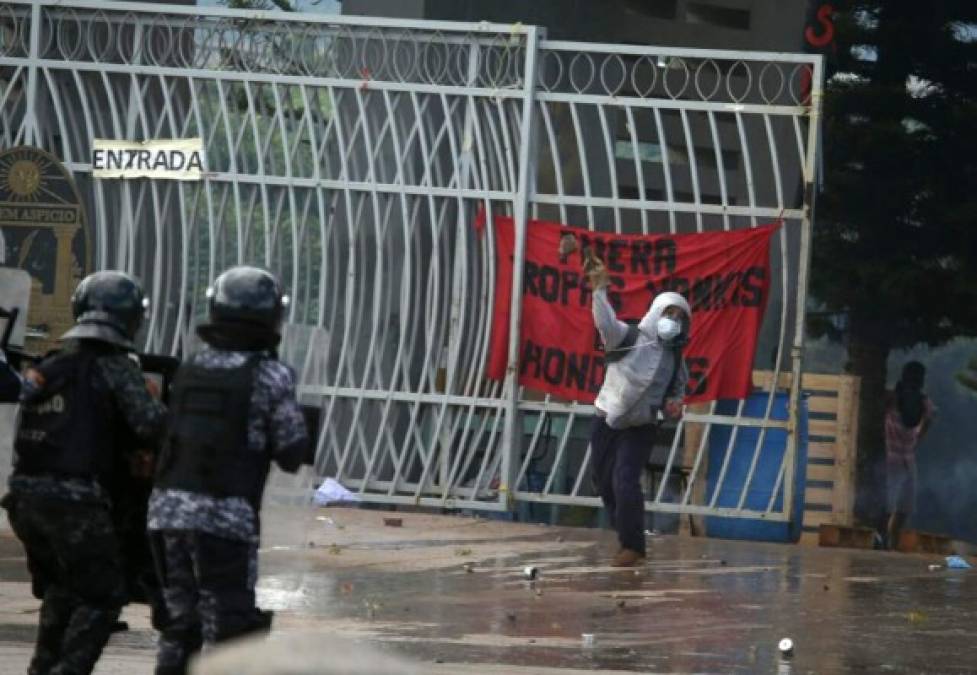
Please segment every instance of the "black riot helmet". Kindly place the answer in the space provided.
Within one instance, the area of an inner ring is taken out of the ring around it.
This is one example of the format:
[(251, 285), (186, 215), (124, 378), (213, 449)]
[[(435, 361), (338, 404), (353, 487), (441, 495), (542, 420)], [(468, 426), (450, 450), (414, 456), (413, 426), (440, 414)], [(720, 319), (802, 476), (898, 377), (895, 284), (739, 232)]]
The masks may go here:
[(71, 298), (72, 311), (77, 324), (60, 339), (90, 339), (102, 341), (128, 349), (134, 349), (133, 341), (149, 305), (138, 280), (124, 272), (108, 270), (94, 273), (84, 278), (78, 285)]
[(219, 275), (207, 293), (209, 301), (209, 319), (212, 325), (237, 325), (243, 328), (251, 328), (280, 337), (284, 313), (289, 301), (276, 277), (268, 271), (256, 267), (246, 266), (236, 266)]

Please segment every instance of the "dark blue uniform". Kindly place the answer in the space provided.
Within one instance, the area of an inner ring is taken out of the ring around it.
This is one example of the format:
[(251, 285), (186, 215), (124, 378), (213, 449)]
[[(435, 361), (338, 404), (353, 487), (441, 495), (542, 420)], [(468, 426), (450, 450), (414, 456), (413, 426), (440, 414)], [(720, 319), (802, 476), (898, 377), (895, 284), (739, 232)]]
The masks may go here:
[(116, 484), (132, 439), (150, 443), (160, 432), (165, 421), (165, 408), (148, 394), (140, 367), (124, 350), (101, 342), (82, 340), (69, 342), (65, 350), (43, 361), (37, 369), (45, 379), (40, 389), (25, 381), (21, 397), (22, 409), (15, 445), (15, 465), (3, 505), (8, 509), (11, 526), (25, 548), (35, 596), (42, 600), (37, 641), (29, 672), (33, 674), (91, 673), (127, 598), (122, 558), (111, 511), (110, 487)]
[[(178, 372), (171, 397), (172, 422), (158, 468), (156, 486), (150, 498), (148, 521), (158, 571), (170, 620), (161, 635), (156, 672), (160, 675), (185, 672), (187, 661), (203, 642), (214, 643), (269, 626), (270, 617), (256, 608), (257, 553), (260, 531), (259, 508), (266, 475), (272, 461), (290, 473), (300, 466), (310, 440), (297, 399), (294, 372), (268, 353), (207, 349), (191, 357)], [(241, 393), (242, 377), (247, 399), (235, 400), (235, 392)]]

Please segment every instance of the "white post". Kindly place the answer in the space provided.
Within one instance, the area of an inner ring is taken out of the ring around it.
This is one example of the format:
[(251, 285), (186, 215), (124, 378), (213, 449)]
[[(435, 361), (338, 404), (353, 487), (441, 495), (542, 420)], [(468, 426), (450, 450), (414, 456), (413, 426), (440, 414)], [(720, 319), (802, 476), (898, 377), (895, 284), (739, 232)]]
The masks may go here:
[(540, 37), (538, 27), (527, 26), (525, 42), (526, 55), (523, 106), (518, 153), (518, 164), (519, 170), (514, 200), (515, 248), (514, 252), (507, 369), (505, 383), (506, 399), (504, 425), (500, 490), (500, 500), (508, 509), (512, 509), (522, 441), (522, 432), (518, 406), (519, 400), (518, 375), (526, 240), (530, 200), (535, 192), (536, 167), (535, 96), (537, 77), (538, 48)]
[(42, 28), (41, 7), (40, 3), (35, 3), (31, 5), (30, 46), (30, 63), (28, 69), (27, 98), (25, 104), (24, 133), (24, 144), (28, 146), (35, 146), (38, 142), (38, 130), (36, 104), (38, 83), (38, 68), (37, 63), (40, 58), (40, 33)]
[(793, 509), (795, 473), (805, 467), (798, 467), (797, 458), (799, 435), (799, 409), (802, 391), (803, 352), (804, 348), (807, 292), (810, 266), (812, 234), (814, 214), (815, 189), (817, 184), (816, 163), (822, 99), (823, 57), (818, 56), (815, 61), (812, 76), (807, 151), (803, 172), (804, 188), (803, 216), (801, 220), (800, 247), (798, 265), (795, 331), (791, 352), (792, 372), (789, 402), (789, 421), (784, 478), (784, 512), (789, 522), (794, 515)]

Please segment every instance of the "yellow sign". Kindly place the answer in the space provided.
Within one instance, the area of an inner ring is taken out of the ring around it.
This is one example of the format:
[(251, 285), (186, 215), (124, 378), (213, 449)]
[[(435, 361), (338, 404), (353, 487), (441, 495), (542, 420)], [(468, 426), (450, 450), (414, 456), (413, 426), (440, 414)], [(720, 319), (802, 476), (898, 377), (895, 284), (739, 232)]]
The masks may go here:
[(23, 269), (31, 275), (32, 284), (28, 318), (28, 350), (40, 353), (54, 347), (57, 339), (73, 325), (70, 299), (76, 285), (91, 268), (91, 252), (90, 237), (85, 224), (85, 216), (74, 181), (57, 158), (41, 149), (23, 146), (0, 152), (0, 233), (3, 237), (6, 251), (5, 265)]

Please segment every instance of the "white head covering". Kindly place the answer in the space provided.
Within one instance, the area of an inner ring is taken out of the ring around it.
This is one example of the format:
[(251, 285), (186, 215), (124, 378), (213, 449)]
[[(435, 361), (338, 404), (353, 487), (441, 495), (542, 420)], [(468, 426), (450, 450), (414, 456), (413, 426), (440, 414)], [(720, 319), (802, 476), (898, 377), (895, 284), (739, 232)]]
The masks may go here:
[(687, 338), (692, 316), (689, 304), (681, 294), (674, 292), (664, 292), (657, 295), (648, 311), (638, 324), (639, 329), (647, 335), (657, 336), (657, 324), (659, 319), (668, 307), (675, 306), (679, 308), (684, 312), (686, 317), (683, 321), (683, 332)]

